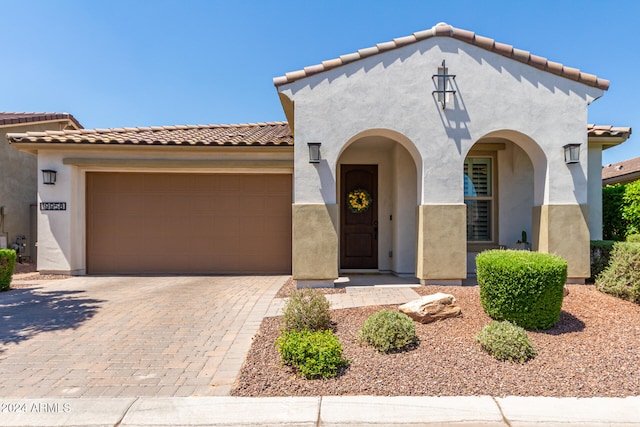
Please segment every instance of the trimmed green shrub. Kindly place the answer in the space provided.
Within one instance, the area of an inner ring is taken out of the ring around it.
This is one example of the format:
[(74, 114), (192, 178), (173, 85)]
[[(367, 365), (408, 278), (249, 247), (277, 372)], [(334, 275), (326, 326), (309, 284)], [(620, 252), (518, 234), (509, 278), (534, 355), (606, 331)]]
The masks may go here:
[(632, 243), (640, 243), (640, 234), (631, 234), (626, 237), (626, 241)]
[(6, 291), (10, 289), (10, 285), (12, 280), (16, 259), (16, 252), (11, 249), (0, 249), (0, 291)]
[(331, 324), (330, 307), (330, 303), (322, 293), (318, 289), (304, 288), (294, 291), (285, 306), (283, 311), (284, 321), (284, 330), (291, 331), (298, 331), (309, 330), (313, 331), (330, 329)]
[(491, 250), (480, 253), (476, 258), (477, 276), (480, 289), (480, 297), (484, 311), (495, 320), (507, 320), (527, 329), (549, 329), (557, 323), (560, 317), (564, 286), (567, 276), (567, 262), (559, 256), (535, 252), (511, 250)]
[(613, 248), (609, 265), (600, 275), (596, 280), (596, 288), (605, 293), (636, 303), (640, 303), (640, 244), (627, 242), (616, 242)]
[(514, 324), (507, 321), (493, 321), (486, 326), (476, 335), (476, 339), (479, 343), (482, 349), (497, 359), (503, 361), (507, 360), (513, 362), (523, 363), (535, 357), (536, 351), (527, 334), (524, 329)]
[(627, 222), (626, 235), (640, 233), (640, 181), (636, 181), (625, 184), (623, 200), (622, 215), (623, 220)]
[(359, 339), (375, 348), (377, 350), (384, 353), (406, 350), (416, 345), (418, 341), (413, 320), (405, 314), (396, 311), (388, 310), (382, 310), (370, 316), (365, 322), (359, 333)]
[(594, 282), (597, 277), (609, 264), (611, 252), (615, 241), (609, 240), (590, 241), (590, 252), (591, 274), (590, 281)]
[(611, 240), (620, 241), (624, 240), (627, 233), (628, 222), (622, 216), (624, 201), (625, 189), (625, 185), (621, 184), (609, 185), (602, 188), (603, 240)]
[(276, 342), (283, 363), (292, 367), (300, 374), (308, 379), (327, 378), (337, 376), (341, 367), (346, 366), (350, 361), (342, 358), (343, 348), (337, 337), (330, 330), (318, 331), (303, 330), (305, 331), (283, 331)]

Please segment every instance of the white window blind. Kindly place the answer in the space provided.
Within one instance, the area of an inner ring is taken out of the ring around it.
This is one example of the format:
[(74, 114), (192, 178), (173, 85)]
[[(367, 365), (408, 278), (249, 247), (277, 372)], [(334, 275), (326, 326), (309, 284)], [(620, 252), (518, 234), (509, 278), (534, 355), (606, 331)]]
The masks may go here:
[(471, 242), (489, 242), (493, 240), (492, 222), (493, 208), (493, 188), (492, 157), (469, 157), (465, 159), (464, 168), (464, 181), (465, 203), (467, 207), (467, 240)]

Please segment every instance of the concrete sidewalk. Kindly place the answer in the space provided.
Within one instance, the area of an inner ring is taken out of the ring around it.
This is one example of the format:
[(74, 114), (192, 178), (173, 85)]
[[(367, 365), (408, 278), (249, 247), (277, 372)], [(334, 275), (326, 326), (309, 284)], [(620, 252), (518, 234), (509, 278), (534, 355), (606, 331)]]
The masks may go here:
[(498, 427), (543, 426), (574, 426), (589, 427), (612, 426), (640, 426), (640, 397), (616, 398), (581, 398), (512, 397), (496, 398), (487, 396), (469, 397), (407, 397), (331, 396), (318, 397), (239, 398), (235, 397), (116, 398), (96, 399), (85, 398), (67, 399), (16, 399), (0, 400), (0, 426), (118, 426), (122, 427), (149, 426), (348, 426), (494, 426)]

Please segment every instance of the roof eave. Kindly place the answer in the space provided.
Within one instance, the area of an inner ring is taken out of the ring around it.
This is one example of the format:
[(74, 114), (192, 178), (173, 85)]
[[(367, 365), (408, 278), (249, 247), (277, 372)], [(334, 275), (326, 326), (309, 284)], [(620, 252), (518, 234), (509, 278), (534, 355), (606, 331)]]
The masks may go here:
[(513, 46), (501, 43), (489, 38), (477, 35), (471, 31), (456, 28), (445, 23), (440, 23), (430, 29), (414, 33), (409, 36), (397, 38), (389, 42), (381, 43), (369, 48), (361, 49), (354, 53), (343, 55), (337, 58), (321, 62), (322, 63), (291, 72), (273, 79), (274, 86), (278, 88), (285, 85), (368, 57), (376, 55), (430, 38), (437, 37), (449, 37), (531, 66), (543, 71), (603, 90), (608, 90), (610, 85), (608, 80), (599, 78), (592, 74), (581, 72), (580, 70), (550, 61), (546, 58), (531, 54), (530, 52), (515, 48)]

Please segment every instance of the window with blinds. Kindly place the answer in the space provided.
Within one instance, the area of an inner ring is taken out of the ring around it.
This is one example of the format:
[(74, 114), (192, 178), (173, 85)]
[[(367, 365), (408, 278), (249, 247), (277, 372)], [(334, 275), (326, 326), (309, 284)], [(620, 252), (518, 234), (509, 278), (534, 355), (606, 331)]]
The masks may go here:
[(464, 165), (464, 199), (467, 209), (467, 240), (470, 242), (489, 242), (493, 241), (492, 218), (493, 212), (493, 184), (492, 157), (466, 157)]

